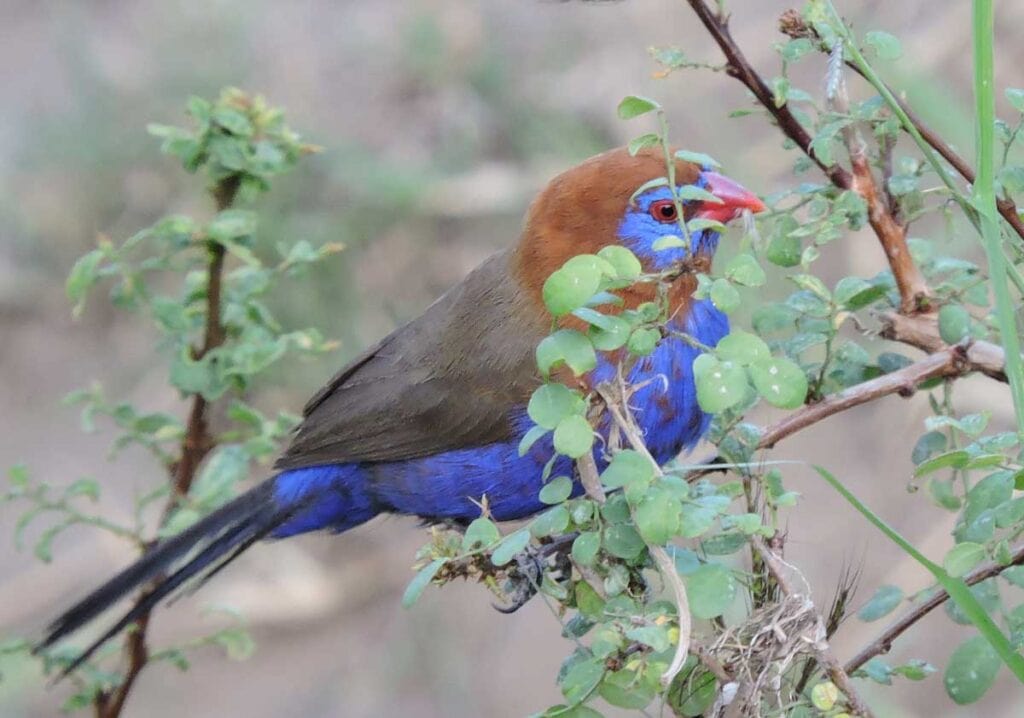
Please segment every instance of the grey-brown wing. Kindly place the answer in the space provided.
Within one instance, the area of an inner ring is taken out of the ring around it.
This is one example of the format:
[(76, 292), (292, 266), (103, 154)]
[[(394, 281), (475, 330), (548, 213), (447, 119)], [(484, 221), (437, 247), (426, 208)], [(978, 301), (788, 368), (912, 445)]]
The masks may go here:
[(276, 464), (283, 469), (330, 463), (397, 461), (506, 440), (513, 435), (508, 416), (513, 408), (524, 405), (538, 381), (533, 350), (545, 331), (545, 322), (508, 273), (509, 252), (493, 256), (432, 305), (421, 316), (397, 330), (348, 365), (309, 401), (291, 446)]

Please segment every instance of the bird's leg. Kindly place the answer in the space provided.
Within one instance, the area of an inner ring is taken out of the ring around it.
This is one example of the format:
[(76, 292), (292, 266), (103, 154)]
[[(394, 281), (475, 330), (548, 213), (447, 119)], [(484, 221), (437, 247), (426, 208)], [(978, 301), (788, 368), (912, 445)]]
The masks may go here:
[(495, 609), (506, 614), (513, 613), (521, 608), (539, 592), (545, 576), (545, 570), (553, 581), (561, 582), (571, 578), (572, 566), (569, 560), (568, 552), (577, 534), (573, 532), (556, 538), (549, 542), (537, 547), (529, 546), (513, 558), (514, 568), (509, 571), (503, 590), (509, 600), (508, 606), (492, 604)]

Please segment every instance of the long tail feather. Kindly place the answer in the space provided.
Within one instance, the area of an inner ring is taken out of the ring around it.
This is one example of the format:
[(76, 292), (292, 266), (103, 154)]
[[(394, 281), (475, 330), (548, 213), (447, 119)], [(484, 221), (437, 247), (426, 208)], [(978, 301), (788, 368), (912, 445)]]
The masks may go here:
[(273, 481), (268, 481), (235, 499), (179, 534), (157, 545), (138, 560), (81, 600), (50, 624), (34, 651), (42, 651), (86, 624), (130, 592), (149, 584), (132, 608), (118, 620), (62, 671), (60, 678), (80, 667), (102, 644), (140, 618), (191, 578), (219, 571), (251, 545), (294, 517), (316, 497), (310, 496), (283, 508), (275, 499)]

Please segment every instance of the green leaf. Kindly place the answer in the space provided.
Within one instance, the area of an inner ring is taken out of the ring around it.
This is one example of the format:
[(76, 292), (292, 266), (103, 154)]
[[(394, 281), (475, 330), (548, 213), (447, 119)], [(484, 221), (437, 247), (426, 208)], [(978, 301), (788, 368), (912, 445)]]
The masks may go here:
[(566, 417), (560, 421), (554, 430), (553, 441), (556, 451), (576, 460), (591, 450), (594, 436), (593, 429), (585, 417), (575, 414)]
[(545, 305), (552, 314), (557, 317), (562, 316), (584, 306), (587, 302), (599, 289), (602, 274), (596, 265), (577, 264), (572, 266), (564, 266), (550, 275), (543, 285), (542, 294)]
[(652, 243), (652, 250), (656, 252), (662, 251), (667, 249), (686, 248), (689, 246), (685, 240), (677, 235), (673, 234), (668, 234), (660, 237)]
[(712, 508), (695, 504), (687, 503), (683, 505), (679, 532), (682, 537), (693, 538), (701, 535), (711, 528), (719, 513)]
[(651, 687), (638, 680), (635, 671), (623, 670), (607, 674), (601, 684), (599, 690), (601, 697), (610, 704), (617, 707), (632, 710), (639, 710), (644, 708), (655, 698), (655, 692)]
[(684, 577), (692, 615), (699, 619), (709, 619), (722, 615), (733, 602), (736, 591), (736, 582), (730, 570), (720, 563), (705, 563), (699, 569)]
[(544, 485), (539, 494), (539, 498), (543, 503), (551, 505), (561, 503), (568, 499), (572, 492), (573, 486), (572, 480), (564, 475), (553, 479)]
[(594, 690), (600, 682), (604, 674), (604, 660), (593, 658), (576, 663), (567, 673), (560, 683), (561, 691), (570, 705), (576, 705), (583, 702)]
[(104, 257), (104, 250), (97, 248), (80, 257), (75, 263), (70, 272), (66, 282), (66, 293), (69, 299), (76, 304), (74, 312), (76, 316), (81, 312), (82, 303), (88, 291), (99, 278), (100, 264)]
[(918, 465), (915, 470), (914, 475), (917, 478), (921, 477), (943, 468), (963, 468), (970, 460), (970, 454), (964, 450), (954, 450), (939, 455), (925, 461)]
[(808, 386), (806, 375), (802, 369), (792, 361), (783, 357), (773, 357), (750, 364), (750, 376), (757, 391), (768, 403), (779, 408), (792, 409), (802, 405), (806, 397)]
[(724, 273), (727, 278), (738, 284), (749, 287), (760, 287), (766, 282), (766, 276), (764, 271), (752, 255), (744, 253), (736, 256), (726, 265)]
[(684, 161), (693, 163), (699, 165), (702, 169), (717, 168), (721, 167), (720, 163), (709, 155), (699, 152), (684, 150), (677, 150), (675, 153), (675, 158)]
[(630, 639), (651, 647), (655, 652), (665, 651), (672, 645), (669, 639), (668, 633), (665, 627), (656, 625), (650, 625), (636, 627), (626, 631), (626, 637)]
[(629, 155), (634, 156), (642, 150), (646, 148), (660, 144), (660, 137), (654, 133), (646, 133), (631, 140), (628, 145)]
[(235, 494), (235, 486), (249, 475), (250, 456), (241, 444), (224, 444), (218, 448), (212, 456), (204, 465), (198, 477), (189, 491), (189, 496), (194, 504), (203, 509), (210, 509), (224, 503)]
[(771, 357), (768, 345), (761, 339), (755, 335), (735, 328), (715, 346), (715, 352), (719, 359), (745, 366)]
[(773, 237), (768, 246), (766, 252), (767, 259), (774, 264), (781, 267), (792, 267), (800, 264), (802, 248), (800, 238), (790, 234), (782, 234)]
[(919, 465), (933, 455), (946, 449), (947, 443), (947, 437), (943, 433), (936, 431), (931, 431), (922, 435), (917, 441), (912, 451), (911, 459), (915, 465)]
[(589, 584), (585, 581), (580, 581), (575, 584), (575, 595), (576, 605), (582, 615), (592, 621), (600, 621), (604, 619), (605, 602)]
[(574, 541), (572, 547), (571, 554), (573, 559), (579, 564), (583, 566), (589, 566), (593, 564), (600, 548), (601, 541), (601, 537), (599, 533), (594, 531), (580, 533)]
[(727, 314), (732, 312), (739, 307), (741, 300), (739, 293), (733, 285), (727, 279), (719, 278), (713, 281), (709, 294), (709, 296), (716, 308)]
[(598, 251), (596, 255), (607, 261), (615, 270), (616, 278), (624, 280), (635, 279), (642, 273), (642, 267), (640, 262), (632, 251), (620, 245), (608, 245)]
[(229, 659), (236, 661), (244, 661), (251, 657), (255, 650), (256, 644), (249, 631), (242, 627), (236, 626), (218, 631), (212, 637), (214, 642), (222, 648)]
[(254, 233), (258, 224), (257, 215), (253, 211), (237, 209), (228, 209), (218, 213), (208, 225), (206, 231), (210, 239), (219, 243), (226, 244)]
[(887, 615), (903, 601), (903, 593), (901, 589), (892, 585), (883, 585), (878, 588), (870, 600), (858, 611), (857, 616), (863, 621), (868, 622), (877, 620)]
[(1007, 99), (1013, 108), (1019, 112), (1024, 113), (1024, 90), (1015, 88), (1006, 88), (1004, 92)]
[(839, 698), (839, 691), (835, 684), (830, 681), (825, 681), (815, 684), (811, 691), (811, 696), (812, 704), (821, 711), (829, 711), (834, 707)]
[(617, 113), (620, 119), (627, 120), (643, 115), (660, 108), (660, 105), (655, 100), (645, 97), (632, 95), (624, 98), (619, 104), (617, 108)]
[(823, 282), (816, 276), (809, 274), (798, 274), (789, 277), (789, 279), (802, 289), (810, 292), (825, 302), (831, 301), (831, 294)]
[(946, 304), (940, 308), (938, 317), (940, 337), (948, 344), (957, 344), (970, 334), (971, 318), (967, 310), (959, 304)]
[(527, 411), (529, 416), (537, 425), (550, 430), (555, 429), (563, 419), (582, 410), (584, 403), (580, 396), (562, 384), (550, 383), (541, 386), (533, 392), (528, 403)]
[(657, 329), (641, 327), (632, 332), (627, 341), (627, 348), (633, 354), (639, 356), (645, 356), (654, 351), (661, 339), (661, 334)]
[(530, 523), (529, 528), (533, 536), (540, 538), (547, 536), (558, 535), (564, 533), (568, 525), (570, 518), (568, 511), (564, 505), (558, 505), (540, 514)]
[(498, 542), (501, 538), (501, 534), (497, 527), (490, 519), (483, 517), (479, 517), (469, 524), (463, 536), (462, 547), (462, 551), (466, 552), (474, 550), (478, 548), (486, 548)]
[(415, 604), (425, 589), (430, 583), (447, 560), (443, 558), (439, 558), (434, 560), (420, 570), (408, 585), (402, 597), (402, 607), (409, 608)]
[(589, 338), (576, 330), (568, 329), (560, 329), (542, 340), (536, 350), (536, 361), (542, 374), (548, 375), (553, 367), (563, 363), (571, 369), (576, 376), (589, 372), (596, 367), (597, 360), (595, 350)]
[(652, 491), (644, 500), (640, 502), (635, 511), (635, 521), (639, 532), (646, 542), (657, 545), (663, 545), (667, 543), (678, 533), (681, 521), (682, 507), (680, 500), (665, 491)]
[(588, 335), (594, 347), (601, 351), (613, 351), (620, 348), (627, 343), (630, 337), (632, 328), (629, 322), (619, 316), (605, 315), (606, 322), (604, 326), (600, 327), (591, 326)]
[(866, 43), (874, 49), (879, 58), (886, 60), (895, 60), (902, 56), (902, 49), (899, 39), (889, 33), (882, 31), (871, 31), (866, 34), (865, 39)]
[(637, 451), (627, 449), (615, 453), (611, 462), (601, 475), (602, 483), (609, 488), (619, 488), (634, 482), (641, 482), (645, 484), (651, 481), (654, 475), (654, 470), (650, 461)]
[(959, 578), (967, 573), (985, 558), (986, 554), (984, 545), (971, 542), (964, 542), (956, 545), (948, 552), (943, 560), (943, 566), (949, 575), (955, 578)]
[(719, 413), (738, 404), (746, 395), (748, 384), (746, 371), (739, 364), (729, 361), (724, 362), (708, 354), (702, 354), (694, 361), (693, 369), (697, 390), (698, 402), (703, 410), (709, 413)]
[(529, 543), (531, 534), (527, 528), (523, 528), (505, 537), (494, 550), (491, 555), (491, 562), (496, 566), (503, 566), (510, 562), (515, 556), (523, 551)]
[(603, 537), (603, 544), (605, 549), (614, 556), (628, 560), (636, 558), (645, 549), (645, 543), (637, 531), (629, 524), (616, 523), (606, 527)]
[(957, 647), (950, 658), (944, 674), (944, 683), (947, 693), (953, 701), (960, 705), (966, 705), (981, 699), (994, 682), (1001, 665), (999, 656), (985, 638), (979, 635), (966, 640)]
[(529, 429), (520, 441), (518, 448), (518, 456), (525, 456), (536, 442), (541, 438), (548, 433), (549, 429), (536, 425)]
[(688, 201), (695, 201), (714, 204), (724, 204), (723, 200), (709, 191), (696, 185), (684, 185), (677, 188), (677, 195), (681, 200)]

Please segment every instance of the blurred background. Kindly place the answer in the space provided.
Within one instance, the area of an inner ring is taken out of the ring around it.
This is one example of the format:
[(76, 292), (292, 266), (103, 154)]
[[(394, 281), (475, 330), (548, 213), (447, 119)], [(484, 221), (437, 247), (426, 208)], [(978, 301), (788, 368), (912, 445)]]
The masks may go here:
[[(274, 301), (292, 326), (315, 325), (342, 343), (337, 354), (316, 362), (293, 362), (277, 374), (282, 382), (254, 399), (262, 408), (298, 411), (306, 397), (348, 357), (417, 312), (495, 249), (514, 241), (528, 199), (557, 171), (649, 128), (616, 120), (615, 106), (624, 94), (649, 94), (667, 105), (676, 141), (721, 159), (729, 174), (762, 194), (792, 185), (792, 155), (759, 115), (727, 120), (728, 111), (749, 105), (741, 86), (719, 74), (686, 72), (654, 80), (648, 47), (677, 44), (692, 58), (719, 64), (721, 57), (682, 1), (658, 0), (595, 3), (489, 0), (259, 0), (39, 2), (8, 0), (0, 6), (0, 446), (0, 468), (25, 462), (36, 477), (61, 485), (86, 474), (103, 480), (105, 513), (126, 517), (136, 496), (162, 477), (141, 451), (107, 462), (109, 434), (83, 435), (75, 411), (61, 406), (63, 395), (96, 379), (114, 396), (155, 411), (183, 412), (182, 402), (167, 385), (151, 331), (137, 318), (112, 311), (99, 291), (76, 322), (63, 292), (65, 273), (101, 232), (118, 241), (170, 211), (209, 212), (193, 180), (158, 152), (146, 122), (179, 123), (188, 94), (212, 96), (224, 85), (237, 85), (285, 106), (290, 124), (326, 151), (305, 161), (260, 204), (261, 236), (344, 242), (347, 249), (303, 280), (285, 286)], [(127, 704), (130, 716), (524, 716), (559, 700), (554, 674), (572, 646), (559, 638), (555, 619), (539, 600), (511, 617), (496, 613), (482, 587), (458, 585), (427, 593), (410, 612), (399, 607), (414, 552), (426, 537), (411, 519), (378, 519), (342, 537), (309, 536), (252, 550), (198, 595), (158, 614), (151, 632), (155, 642), (198, 635), (219, 624), (200, 610), (209, 605), (232, 605), (248, 616), (259, 650), (245, 663), (230, 662), (213, 647), (197, 653), (187, 675), (162, 664), (146, 669)], [(928, 411), (921, 397), (908, 402), (894, 397), (851, 412), (782, 444), (776, 458), (804, 458), (834, 469), (888, 520), (935, 558), (948, 546), (952, 518), (908, 490), (911, 446)], [(837, 0), (859, 30), (885, 29), (903, 40), (904, 59), (883, 69), (926, 119), (971, 157), (969, 3), (923, 1)], [(884, 581), (915, 592), (927, 579), (804, 467), (788, 471), (787, 484), (805, 496), (789, 518), (788, 557), (805, 572), (820, 601), (829, 601), (843, 565), (864, 563), (860, 604)], [(11, 544), (17, 507), (0, 507), (0, 638), (34, 633), (60, 608), (131, 559), (131, 548), (95, 531), (75, 529), (56, 541), (54, 564), (44, 566)], [(941, 671), (952, 647), (969, 633), (937, 612), (895, 646), (892, 659), (928, 658), (941, 670), (926, 681), (884, 690), (866, 687), (882, 716), (1019, 716), (1023, 708), (1008, 671), (979, 705), (956, 710), (941, 688)], [(765, 76), (777, 73), (775, 20), (794, 0), (733, 0), (733, 34)], [(0, 716), (54, 716), (68, 689), (47, 690), (33, 667), (12, 661), (0, 666)], [(1014, 42), (1024, 3), (997, 3), (999, 86), (1023, 85), (1024, 45)], [(884, 261), (872, 235), (862, 235), (826, 246), (822, 263), (837, 276), (876, 273)], [(1003, 388), (973, 379), (960, 394), (964, 411), (990, 408), (1006, 423)], [(839, 656), (848, 656), (882, 627), (850, 619), (836, 640)], [(820, 63), (811, 59), (798, 77), (806, 89), (820, 90)]]

